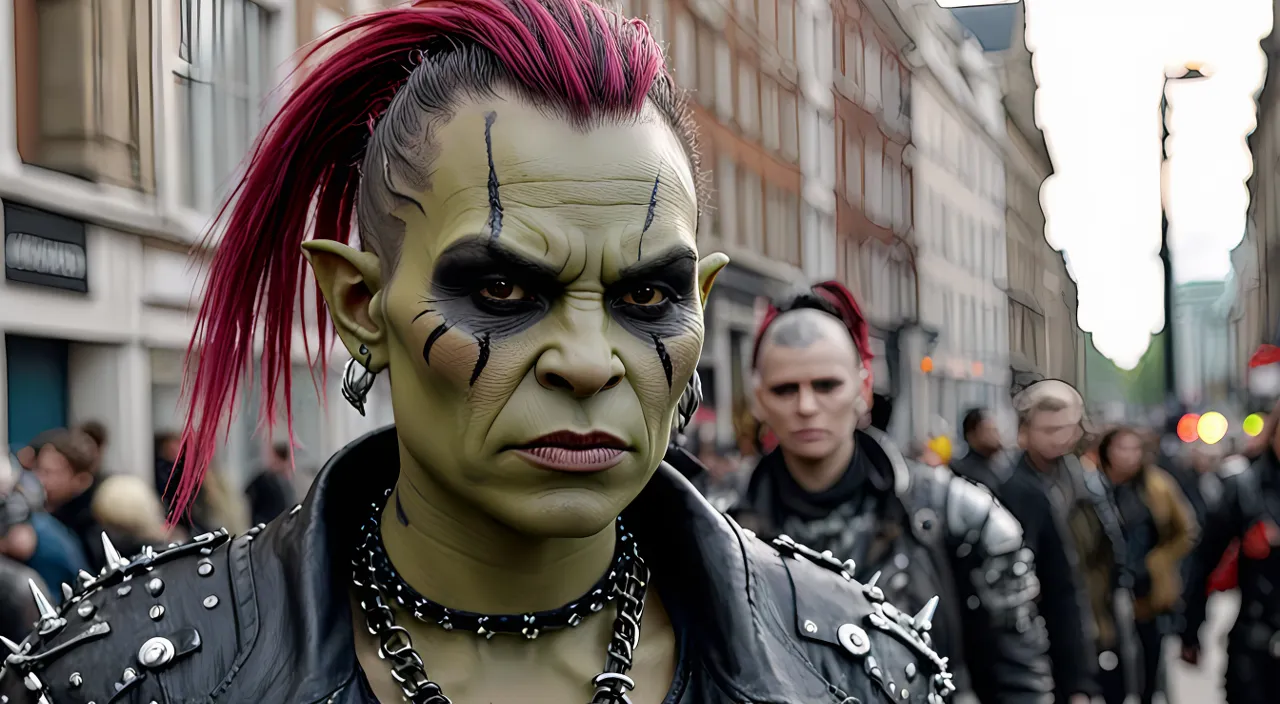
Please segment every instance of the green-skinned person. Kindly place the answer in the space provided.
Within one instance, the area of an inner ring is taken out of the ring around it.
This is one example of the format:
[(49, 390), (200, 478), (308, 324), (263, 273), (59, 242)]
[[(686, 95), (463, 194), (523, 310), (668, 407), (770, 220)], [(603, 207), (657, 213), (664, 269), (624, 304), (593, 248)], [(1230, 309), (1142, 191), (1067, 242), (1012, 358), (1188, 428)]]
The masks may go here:
[[(112, 557), (112, 567), (71, 587), (67, 606), (46, 615), (9, 660), (0, 689), (11, 701), (547, 703), (937, 703), (952, 690), (944, 662), (930, 648), (931, 613), (903, 614), (834, 560), (785, 539), (766, 545), (711, 508), (663, 458), (674, 426), (688, 420), (702, 342), (704, 304), (727, 257), (698, 250), (697, 232), (705, 195), (688, 110), (646, 25), (586, 0), (439, 0), (361, 16), (327, 36), (258, 143), (216, 229), (219, 239), (193, 345), (192, 410), (184, 436), (182, 496), (190, 498), (217, 445), (242, 373), (260, 346), (264, 413), (297, 382), (289, 377), (297, 301), (313, 274), (323, 314), (350, 360), (343, 396), (362, 411), (373, 377), (389, 376), (395, 425), (356, 440), (329, 460), (300, 507), (240, 537), (215, 532), (162, 552)], [(324, 337), (307, 348), (326, 357)]]

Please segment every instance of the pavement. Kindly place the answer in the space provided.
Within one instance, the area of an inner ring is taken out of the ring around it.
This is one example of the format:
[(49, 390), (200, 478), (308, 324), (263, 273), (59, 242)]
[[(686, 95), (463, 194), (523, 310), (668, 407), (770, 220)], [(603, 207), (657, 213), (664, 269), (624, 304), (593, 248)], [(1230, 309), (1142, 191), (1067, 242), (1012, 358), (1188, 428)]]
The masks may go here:
[(1202, 651), (1200, 664), (1194, 667), (1183, 662), (1180, 658), (1180, 642), (1175, 638), (1166, 639), (1164, 656), (1166, 665), (1167, 699), (1165, 704), (1226, 704), (1223, 689), (1223, 674), (1225, 670), (1226, 636), (1239, 610), (1239, 592), (1217, 593), (1208, 602), (1207, 621), (1201, 632)]

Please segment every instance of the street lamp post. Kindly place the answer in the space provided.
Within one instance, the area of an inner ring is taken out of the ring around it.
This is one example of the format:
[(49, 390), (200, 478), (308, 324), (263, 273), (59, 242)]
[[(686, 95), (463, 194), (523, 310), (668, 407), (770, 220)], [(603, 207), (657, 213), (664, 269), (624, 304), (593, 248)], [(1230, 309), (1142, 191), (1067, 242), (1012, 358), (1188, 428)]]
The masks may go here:
[(1166, 74), (1162, 85), (1160, 105), (1162, 192), (1161, 203), (1161, 245), (1159, 254), (1163, 269), (1163, 299), (1165, 314), (1165, 323), (1163, 340), (1164, 354), (1164, 379), (1166, 399), (1175, 403), (1177, 392), (1176, 382), (1174, 328), (1174, 284), (1171, 251), (1169, 245), (1169, 229), (1168, 208), (1164, 200), (1164, 193), (1167, 189), (1165, 179), (1168, 169), (1167, 141), (1169, 137), (1169, 132), (1167, 119), (1168, 105), (1167, 89), (1171, 81), (1187, 81), (1205, 78), (1205, 74), (1195, 66), (1187, 64), (1185, 73), (1177, 76), (1170, 76)]

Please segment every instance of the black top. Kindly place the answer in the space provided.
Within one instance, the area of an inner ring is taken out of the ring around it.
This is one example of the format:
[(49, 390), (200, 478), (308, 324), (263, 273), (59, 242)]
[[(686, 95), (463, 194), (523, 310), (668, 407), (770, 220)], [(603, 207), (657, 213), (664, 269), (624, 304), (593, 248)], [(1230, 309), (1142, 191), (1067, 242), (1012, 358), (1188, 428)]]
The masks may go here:
[(296, 504), (296, 495), (292, 484), (288, 478), (269, 470), (262, 470), (246, 487), (245, 492), (249, 505), (252, 524), (256, 525), (270, 522)]
[[(361, 438), (335, 456), (317, 478), (306, 501), (263, 529), (232, 539), (218, 532), (158, 554), (144, 554), (82, 587), (73, 600), (25, 641), (23, 654), (8, 658), (0, 690), (12, 702), (37, 703), (38, 695), (22, 683), (33, 684), (54, 702), (160, 702), (199, 701), (371, 704), (356, 657), (349, 599), (351, 554), (366, 507), (395, 482), (398, 463), (397, 438), (392, 427)], [(829, 559), (794, 543), (764, 544), (712, 509), (677, 471), (664, 464), (623, 515), (662, 590), (663, 601), (675, 623), (687, 624), (689, 680), (678, 704), (728, 704), (732, 702), (879, 703), (936, 704), (936, 695), (951, 688), (944, 664), (908, 616), (884, 602), (879, 590), (858, 584)], [(422, 654), (431, 673), (431, 653)]]

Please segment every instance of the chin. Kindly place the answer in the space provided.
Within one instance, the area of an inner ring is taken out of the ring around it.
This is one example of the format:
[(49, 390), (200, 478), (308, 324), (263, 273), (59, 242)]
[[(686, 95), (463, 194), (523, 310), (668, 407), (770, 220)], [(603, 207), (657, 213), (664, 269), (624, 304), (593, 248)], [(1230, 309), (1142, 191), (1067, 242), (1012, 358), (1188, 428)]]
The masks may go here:
[(797, 458), (808, 461), (820, 461), (833, 454), (836, 448), (836, 444), (828, 440), (808, 442), (795, 442), (784, 448), (790, 454)]
[(630, 493), (624, 496), (596, 489), (578, 488), (561, 488), (512, 498), (489, 507), (494, 518), (516, 531), (527, 536), (541, 538), (586, 538), (606, 530), (635, 496)]

